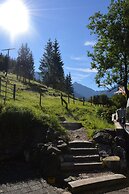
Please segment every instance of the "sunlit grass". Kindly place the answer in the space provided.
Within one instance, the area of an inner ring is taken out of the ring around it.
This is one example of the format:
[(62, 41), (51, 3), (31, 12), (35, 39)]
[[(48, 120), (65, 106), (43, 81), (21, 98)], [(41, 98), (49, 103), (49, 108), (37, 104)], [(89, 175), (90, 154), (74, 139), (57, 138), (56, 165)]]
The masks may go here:
[[(92, 105), (92, 104), (87, 102), (86, 101), (84, 105), (82, 104), (84, 103), (78, 100), (73, 101), (73, 99), (70, 99), (70, 103), (68, 105), (68, 110), (66, 110), (65, 106), (66, 105), (62, 106), (60, 96), (61, 91), (56, 91), (52, 88), (48, 88), (47, 91), (42, 93), (41, 103), (41, 107), (40, 104), (40, 95), (39, 93), (40, 89), (46, 87), (39, 83), (35, 81), (31, 81), (31, 84), (28, 83), (24, 84), (23, 82), (19, 81), (16, 80), (16, 75), (9, 74), (11, 75), (8, 76), (12, 79), (11, 81), (12, 85), (14, 82), (16, 85), (16, 100), (10, 99), (7, 98), (6, 102), (4, 106), (11, 106), (19, 108), (31, 110), (39, 119), (43, 114), (49, 115), (57, 119), (61, 116), (65, 117), (67, 121), (78, 122), (82, 122), (82, 123), (86, 129), (87, 133), (88, 133), (89, 137), (91, 137), (95, 131), (102, 129), (109, 128), (113, 128), (113, 125), (102, 119), (103, 118), (98, 117), (97, 112), (98, 106)], [(64, 98), (68, 103), (68, 97), (64, 97)], [(2, 104), (3, 104), (2, 98), (1, 100)], [(38, 90), (39, 87), (39, 92)]]

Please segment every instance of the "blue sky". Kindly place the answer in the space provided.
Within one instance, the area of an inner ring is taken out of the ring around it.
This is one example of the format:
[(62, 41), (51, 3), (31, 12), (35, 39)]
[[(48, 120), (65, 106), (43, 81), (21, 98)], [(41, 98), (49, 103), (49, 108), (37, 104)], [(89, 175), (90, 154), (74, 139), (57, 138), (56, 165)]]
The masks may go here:
[[(9, 33), (2, 29), (0, 29), (0, 50), (6, 48), (15, 47), (15, 50), (10, 51), (10, 57), (17, 57), (17, 52), (22, 43), (28, 43), (29, 48), (32, 50), (35, 62), (35, 66), (37, 71), (39, 66), (39, 61), (44, 51), (44, 48), (49, 38), (54, 41), (55, 37), (59, 42), (62, 59), (64, 63), (64, 68), (65, 74), (70, 72), (72, 76), (72, 80), (92, 88), (98, 90), (94, 79), (96, 72), (90, 70), (90, 58), (87, 57), (87, 51), (92, 49), (92, 45), (93, 45), (95, 41), (95, 37), (90, 35), (90, 32), (86, 26), (88, 25), (89, 21), (89, 17), (98, 11), (105, 12), (107, 11), (107, 7), (110, 3), (110, 0), (35, 0), (23, 0), (24, 4), (25, 3), (30, 14), (29, 19), (29, 31), (18, 36), (12, 41), (10, 37)], [(6, 0), (0, 0), (0, 6)]]

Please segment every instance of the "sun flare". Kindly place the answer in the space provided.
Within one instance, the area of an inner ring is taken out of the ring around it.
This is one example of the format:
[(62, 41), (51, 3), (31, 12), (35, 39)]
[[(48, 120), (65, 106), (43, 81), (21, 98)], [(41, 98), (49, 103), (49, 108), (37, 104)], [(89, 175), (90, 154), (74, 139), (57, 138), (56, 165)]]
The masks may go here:
[(23, 1), (24, 0), (6, 0), (4, 3), (0, 4), (0, 28), (2, 28), (9, 33), (11, 38), (14, 39), (15, 37), (16, 36), (22, 33), (24, 33), (28, 31), (29, 27), (29, 11)]

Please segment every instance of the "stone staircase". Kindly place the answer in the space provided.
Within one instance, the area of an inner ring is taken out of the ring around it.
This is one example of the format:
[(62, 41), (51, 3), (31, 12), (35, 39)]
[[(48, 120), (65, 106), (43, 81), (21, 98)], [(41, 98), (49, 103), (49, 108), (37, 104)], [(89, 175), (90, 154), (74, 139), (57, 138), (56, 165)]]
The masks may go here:
[(63, 158), (64, 159), (61, 165), (61, 170), (64, 172), (68, 172), (72, 174), (72, 172), (89, 172), (94, 170), (94, 171), (102, 169), (102, 162), (100, 162), (100, 159), (97, 148), (95, 148), (94, 144), (92, 142), (84, 141), (71, 141), (73, 142), (69, 142), (70, 151), (69, 154), (64, 155)]
[[(93, 194), (91, 193), (97, 194), (101, 194), (106, 193), (109, 191), (113, 191), (120, 188), (124, 188), (127, 182), (127, 178), (122, 174), (115, 174), (107, 169), (104, 168), (103, 164), (100, 160), (100, 157), (98, 151), (93, 142), (89, 141), (77, 140), (76, 138), (76, 140), (69, 142), (69, 151), (68, 153), (63, 155), (63, 158), (61, 164), (61, 170), (65, 180), (68, 188), (71, 193), (82, 194)], [(77, 130), (83, 126), (79, 123), (69, 123), (65, 121), (61, 123), (63, 124), (62, 125), (69, 130), (72, 130), (74, 135), (76, 130)], [(84, 175), (85, 176), (80, 176), (80, 175)]]

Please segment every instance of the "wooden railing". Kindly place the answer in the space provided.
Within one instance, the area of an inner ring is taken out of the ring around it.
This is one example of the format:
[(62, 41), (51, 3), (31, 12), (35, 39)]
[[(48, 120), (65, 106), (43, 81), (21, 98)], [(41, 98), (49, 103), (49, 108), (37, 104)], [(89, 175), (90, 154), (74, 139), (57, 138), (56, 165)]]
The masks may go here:
[(11, 99), (15, 100), (16, 98), (16, 84), (12, 84), (10, 80), (9, 81), (8, 77), (0, 77), (0, 99), (1, 97), (4, 101), (5, 103), (7, 99)]

